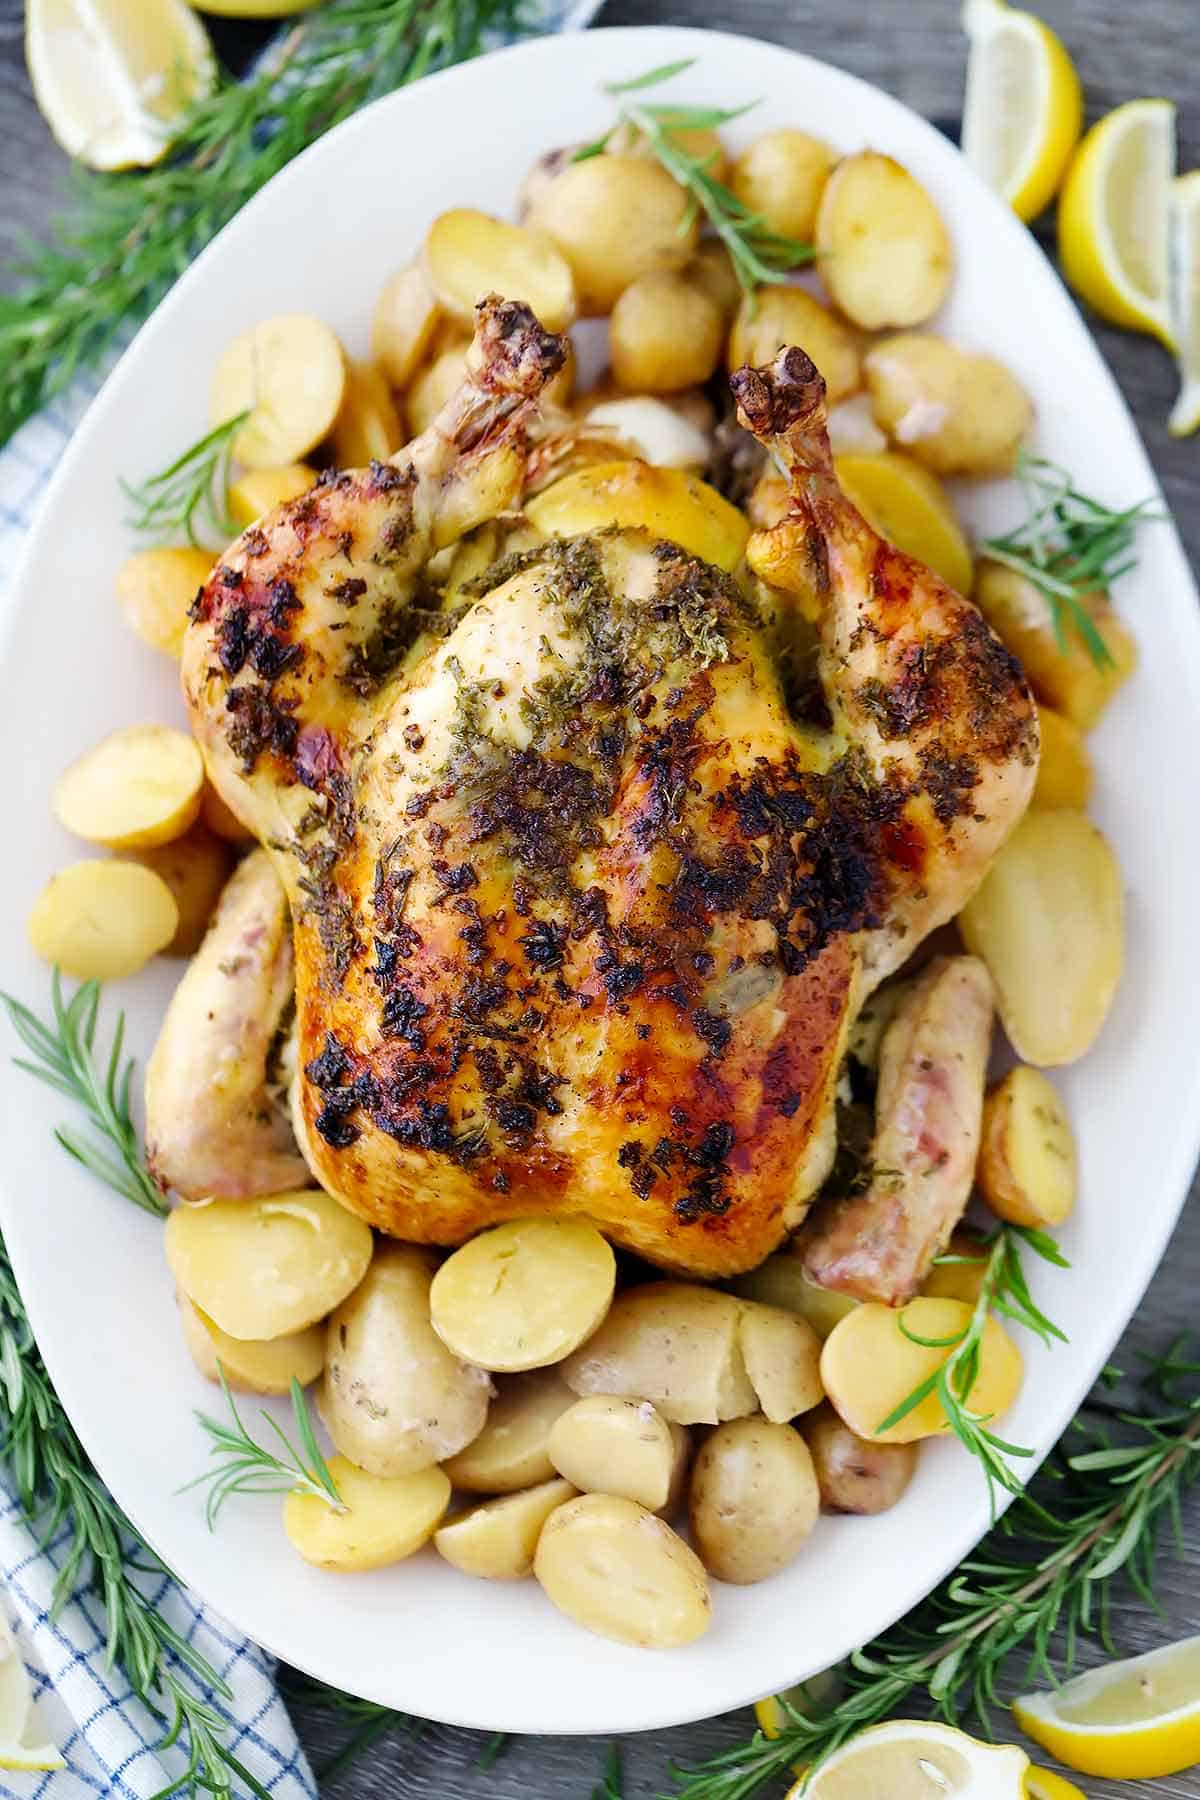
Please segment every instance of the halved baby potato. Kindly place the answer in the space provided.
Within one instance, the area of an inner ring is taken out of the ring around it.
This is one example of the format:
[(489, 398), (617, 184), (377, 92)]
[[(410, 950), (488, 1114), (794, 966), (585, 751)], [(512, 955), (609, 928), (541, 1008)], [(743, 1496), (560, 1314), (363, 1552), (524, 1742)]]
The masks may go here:
[(166, 1220), (165, 1245), (168, 1263), (180, 1289), (231, 1336), (249, 1340), (267, 1340), (294, 1333), (324, 1317), (358, 1285), (370, 1264), (373, 1240), (370, 1228), (322, 1190), (315, 1189), (176, 1207)]
[[(881, 1443), (909, 1443), (949, 1431), (950, 1426), (938, 1394), (933, 1390), (901, 1419), (884, 1429), (884, 1421), (920, 1386), (942, 1367), (971, 1321), (973, 1308), (962, 1300), (919, 1297), (900, 1310), (874, 1302), (863, 1303), (834, 1328), (822, 1351), (821, 1375), (838, 1417), (861, 1437)], [(972, 1411), (992, 1419), (1000, 1418), (1017, 1397), (1023, 1377), (1023, 1363), (1018, 1347), (992, 1316), (984, 1327), (977, 1378), (968, 1396)]]
[(26, 929), (34, 952), (75, 980), (111, 981), (131, 976), (171, 943), (179, 927), (179, 909), (169, 888), (159, 875), (135, 862), (86, 860), (72, 864), (52, 876), (35, 901)]
[(233, 858), (228, 844), (198, 821), (185, 835), (165, 845), (135, 853), (137, 861), (161, 877), (173, 895), (178, 909), (178, 923), (175, 933), (165, 950), (167, 954), (184, 957), (192, 956), (200, 946), (223, 887), (232, 869)]
[(811, 1455), (823, 1510), (861, 1515), (874, 1515), (891, 1509), (905, 1493), (915, 1471), (918, 1454), (916, 1444), (885, 1443), (861, 1437), (850, 1429), (831, 1408), (823, 1408), (803, 1423), (803, 1433)]
[(116, 577), (115, 588), (121, 615), (134, 632), (151, 647), (177, 659), (181, 653), (191, 605), (213, 569), (213, 556), (208, 552), (191, 545), (148, 549), (134, 553), (121, 565)]
[(772, 231), (805, 244), (812, 240), (820, 199), (837, 157), (829, 144), (798, 129), (778, 128), (762, 133), (737, 157), (730, 172), (729, 187), (750, 211), (763, 217)]
[(1083, 734), (1073, 722), (1047, 705), (1037, 707), (1040, 739), (1040, 754), (1034, 791), (1030, 804), (1036, 807), (1086, 809), (1091, 793), (1093, 772), (1091, 760)]
[(938, 475), (986, 476), (1007, 474), (1012, 470), (1020, 443), (1032, 423), (1033, 407), (1028, 394), (1009, 369), (996, 358), (964, 349), (932, 333), (911, 332), (890, 337), (870, 349), (863, 365), (876, 419), (893, 441)]
[(236, 846), (244, 846), (254, 842), (254, 835), (240, 820), (213, 786), (206, 783), (201, 802), (201, 818), (205, 826), (215, 835), (223, 840)]
[(465, 326), (473, 324), (475, 304), (490, 293), (527, 303), (547, 331), (563, 331), (576, 315), (575, 288), (570, 266), (558, 248), (543, 235), (467, 207), (442, 212), (429, 229), (423, 251), (423, 264), (438, 305)]
[(781, 348), (796, 346), (808, 353), (824, 380), (830, 406), (859, 390), (862, 384), (861, 356), (853, 333), (827, 308), (801, 287), (765, 286), (743, 297), (731, 331), (726, 357), (731, 371), (745, 364), (759, 366), (772, 362)]
[(679, 1493), (688, 1456), (689, 1440), (684, 1427), (669, 1422), (651, 1403), (602, 1394), (580, 1398), (556, 1420), (548, 1441), (548, 1454), (557, 1472), (582, 1492), (614, 1494), (632, 1500), (657, 1513), (666, 1510)]
[(485, 1501), (452, 1518), (435, 1533), (434, 1546), (447, 1562), (470, 1576), (494, 1580), (518, 1580), (531, 1575), (541, 1533), (553, 1511), (576, 1496), (576, 1489), (565, 1479), (551, 1478), (533, 1487)]
[(835, 470), (843, 490), (871, 526), (898, 548), (928, 567), (959, 594), (969, 594), (974, 576), (970, 549), (946, 491), (936, 476), (900, 452), (884, 451), (874, 454), (847, 454), (835, 458)]
[(317, 479), (316, 471), (305, 463), (292, 463), (276, 467), (244, 470), (229, 486), (228, 503), (231, 517), (244, 529), (283, 504), (299, 498), (313, 486)]
[(487, 1494), (508, 1494), (552, 1479), (556, 1472), (548, 1453), (549, 1436), (555, 1422), (577, 1399), (555, 1366), (496, 1379), (497, 1392), (482, 1430), (463, 1450), (442, 1462), (456, 1488)]
[(783, 1424), (818, 1405), (825, 1395), (820, 1370), (821, 1339), (808, 1321), (788, 1309), (749, 1301), (742, 1306), (737, 1334), (746, 1372), (766, 1420)]
[(998, 1217), (1016, 1225), (1045, 1230), (1061, 1226), (1074, 1207), (1078, 1186), (1077, 1156), (1074, 1135), (1063, 1102), (1048, 1078), (1035, 1068), (1020, 1064), (1009, 1071), (986, 1095), (977, 1179), (985, 1200)]
[(1137, 642), (1104, 593), (1085, 594), (1078, 600), (1108, 653), (1103, 665), (1097, 662), (1076, 627), (1068, 621), (1060, 634), (1049, 598), (1023, 574), (985, 558), (979, 562), (973, 598), (993, 629), (1020, 661), (1036, 695), (1085, 733), (1094, 728), (1117, 692), (1137, 668)]
[(417, 371), (406, 396), (406, 405), (409, 428), (416, 437), (425, 432), (453, 394), (462, 384), (466, 371), (466, 340), (460, 344), (444, 349), (431, 363)]
[(298, 462), (330, 433), (342, 405), (346, 381), (346, 361), (336, 334), (319, 319), (309, 314), (283, 314), (264, 320), (230, 342), (219, 360), (210, 384), (210, 415), (215, 426), (226, 422), (244, 411), (249, 415), (234, 436), (232, 447), (236, 460), (251, 468), (269, 468)]
[(615, 1256), (600, 1231), (587, 1220), (529, 1218), (509, 1221), (477, 1236), (452, 1254), (435, 1274), (430, 1294), (433, 1327), (456, 1356), (480, 1368), (501, 1372), (528, 1370), (560, 1362), (597, 1329), (611, 1305), (616, 1279)]
[(689, 281), (684, 273), (668, 270), (652, 270), (637, 278), (619, 295), (610, 319), (609, 344), (612, 373), (619, 387), (630, 394), (669, 393), (704, 383), (711, 377), (719, 359), (724, 335), (724, 319), (719, 306), (699, 284)]
[(870, 149), (842, 158), (823, 187), (816, 223), (818, 266), (822, 281), (838, 308), (855, 324), (868, 330), (917, 325), (932, 316), (945, 300), (953, 270), (953, 254), (948, 233), (937, 207), (921, 184), (897, 160)]
[(284, 1395), (290, 1391), (293, 1378), (305, 1387), (318, 1377), (324, 1364), (325, 1334), (321, 1325), (308, 1326), (301, 1331), (270, 1340), (251, 1341), (232, 1338), (179, 1290), (177, 1298), (184, 1341), (201, 1375), (216, 1384), (222, 1372), (229, 1387), (241, 1392), (264, 1395)]
[(115, 850), (146, 849), (169, 842), (186, 832), (199, 814), (204, 783), (204, 763), (198, 744), (187, 733), (160, 724), (120, 728), (84, 754), (59, 777), (52, 794), (52, 809), (60, 824), (76, 835)]
[(385, 461), (403, 443), (403, 425), (387, 380), (379, 367), (372, 363), (348, 358), (343, 400), (332, 430), (332, 447), (335, 461), (339, 468), (363, 468), (373, 461)]
[(735, 1294), (796, 1314), (812, 1328), (818, 1339), (824, 1340), (841, 1318), (861, 1303), (852, 1296), (822, 1288), (810, 1281), (804, 1270), (802, 1258), (785, 1250), (769, 1257), (755, 1269), (737, 1278), (732, 1285)]
[(547, 536), (569, 536), (610, 527), (640, 528), (657, 537), (676, 543), (693, 555), (726, 570), (732, 570), (741, 558), (750, 531), (744, 515), (711, 486), (682, 469), (655, 467), (640, 461), (616, 461), (585, 467), (553, 484), (525, 506), (528, 519)]
[(393, 386), (399, 389), (405, 389), (431, 346), (441, 315), (429, 278), (420, 263), (414, 263), (392, 275), (379, 293), (373, 316), (371, 332), (371, 353)]
[(738, 1338), (742, 1304), (729, 1294), (687, 1283), (655, 1282), (619, 1293), (601, 1328), (564, 1363), (562, 1373), (568, 1385), (580, 1396), (598, 1394), (650, 1401), (665, 1418), (679, 1424), (710, 1423), (756, 1411), (758, 1400), (747, 1374)]
[(580, 312), (587, 317), (610, 314), (619, 296), (634, 280), (653, 269), (682, 267), (697, 247), (699, 231), (685, 192), (661, 164), (639, 155), (606, 154), (567, 164), (530, 193), (525, 224), (555, 244), (570, 267)]
[(555, 1508), (544, 1525), (535, 1554), (534, 1574), (553, 1605), (590, 1631), (624, 1644), (655, 1649), (678, 1648), (701, 1637), (711, 1624), (711, 1601), (705, 1569), (696, 1554), (662, 1519), (629, 1499), (588, 1493)]
[(306, 1561), (330, 1571), (353, 1572), (377, 1569), (408, 1558), (430, 1540), (447, 1510), (451, 1495), (450, 1481), (436, 1466), (407, 1475), (387, 1479), (364, 1471), (341, 1455), (329, 1458), (328, 1468), (345, 1510), (336, 1510), (325, 1500), (307, 1492), (290, 1492), (283, 1503), (283, 1524), (290, 1543)]

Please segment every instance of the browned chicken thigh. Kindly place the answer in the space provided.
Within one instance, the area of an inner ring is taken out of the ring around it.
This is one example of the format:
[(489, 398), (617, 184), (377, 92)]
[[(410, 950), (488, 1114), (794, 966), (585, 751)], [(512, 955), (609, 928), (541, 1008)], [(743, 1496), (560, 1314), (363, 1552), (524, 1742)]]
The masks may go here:
[(295, 938), (302, 1148), (319, 1180), (349, 1207), (398, 1238), (452, 1245), (504, 1217), (590, 1215), (611, 1238), (665, 1267), (713, 1277), (755, 1266), (796, 1226), (830, 1165), (832, 1100), (848, 1023), (866, 991), (963, 902), (1027, 801), (1037, 760), (1033, 706), (1019, 671), (971, 605), (875, 536), (837, 489), (829, 459), (820, 376), (797, 351), (733, 381), (745, 422), (787, 466), (795, 495), (789, 519), (748, 546), (787, 602), (788, 583), (816, 583), (822, 603), (823, 676), (835, 730), (819, 737), (794, 722), (750, 586), (635, 528), (533, 542), (488, 569), (444, 611), (425, 571), (432, 555), (476, 524), (520, 505), (527, 419), (564, 351), (520, 305), (483, 303), (466, 385), (431, 428), (387, 465), (332, 476), (242, 534), (199, 596), (183, 659), (184, 690), (215, 786), (272, 854), (291, 901)]

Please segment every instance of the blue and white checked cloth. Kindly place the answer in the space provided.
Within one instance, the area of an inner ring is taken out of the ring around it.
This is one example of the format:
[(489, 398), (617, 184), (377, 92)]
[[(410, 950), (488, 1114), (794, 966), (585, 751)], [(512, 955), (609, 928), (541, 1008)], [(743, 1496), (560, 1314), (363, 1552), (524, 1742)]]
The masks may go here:
[[(59, 1747), (69, 1766), (62, 1772), (36, 1774), (0, 1773), (0, 1795), (6, 1800), (87, 1800), (97, 1795), (146, 1800), (178, 1777), (186, 1764), (178, 1746), (160, 1752), (163, 1726), (132, 1693), (121, 1671), (106, 1666), (104, 1609), (98, 1591), (78, 1591), (55, 1620), (50, 1617), (53, 1585), (67, 1539), (64, 1532), (44, 1547), (25, 1522), (4, 1473), (0, 1467), (0, 1597), (33, 1680), (40, 1734)], [(274, 1661), (170, 1578), (137, 1576), (150, 1600), (182, 1637), (200, 1651), (233, 1691), (229, 1702), (193, 1684), (230, 1722), (226, 1742), (234, 1755), (277, 1800), (316, 1800), (316, 1785), (274, 1681)], [(0, 604), (44, 488), (108, 368), (74, 386), (21, 429), (0, 455)], [(585, 26), (601, 0), (544, 0), (533, 12), (541, 31)]]

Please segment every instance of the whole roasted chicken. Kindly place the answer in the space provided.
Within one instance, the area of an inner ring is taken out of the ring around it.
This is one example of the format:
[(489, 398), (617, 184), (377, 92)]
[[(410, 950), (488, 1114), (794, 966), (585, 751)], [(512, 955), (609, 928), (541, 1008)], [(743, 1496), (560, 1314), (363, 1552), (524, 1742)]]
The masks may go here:
[[(732, 378), (742, 420), (788, 474), (792, 499), (785, 521), (750, 538), (748, 565), (772, 585), (769, 625), (749, 575), (731, 576), (644, 529), (614, 527), (536, 542), (531, 532), (443, 606), (430, 559), (491, 518), (519, 519), (530, 420), (565, 351), (522, 306), (491, 298), (481, 305), (465, 384), (428, 431), (385, 464), (335, 474), (247, 530), (221, 561), (195, 604), (182, 666), (185, 694), (215, 787), (270, 853), (292, 906), (299, 1043), (297, 1126), (304, 1154), (324, 1187), (387, 1234), (448, 1246), (507, 1216), (587, 1214), (616, 1242), (667, 1268), (715, 1277), (755, 1266), (800, 1222), (831, 1161), (833, 1096), (848, 1024), (870, 989), (962, 904), (1028, 800), (1038, 753), (1033, 705), (1017, 666), (970, 604), (875, 534), (837, 488), (825, 432), (823, 381), (800, 350)], [(792, 718), (779, 668), (791, 605), (816, 594), (829, 725), (817, 732)]]

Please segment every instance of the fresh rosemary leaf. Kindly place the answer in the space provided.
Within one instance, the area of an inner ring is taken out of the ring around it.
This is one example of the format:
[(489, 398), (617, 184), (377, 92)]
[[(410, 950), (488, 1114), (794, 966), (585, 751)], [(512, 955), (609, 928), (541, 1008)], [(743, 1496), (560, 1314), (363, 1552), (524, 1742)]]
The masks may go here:
[(511, 1747), (513, 1741), (512, 1734), (508, 1732), (497, 1732), (491, 1737), (478, 1757), (477, 1766), (481, 1771), (489, 1772)]
[(624, 1800), (623, 1781), (623, 1761), (621, 1751), (618, 1745), (612, 1743), (607, 1754), (601, 1780), (593, 1789), (591, 1800)]
[(168, 468), (136, 485), (121, 481), (122, 490), (136, 510), (128, 522), (132, 529), (161, 541), (185, 535), (192, 544), (198, 544), (197, 523), (205, 520), (214, 534), (225, 543), (238, 534), (238, 522), (231, 517), (229, 505), (230, 466), (233, 438), (248, 414), (245, 410), (215, 428), (183, 452)]
[(265, 1408), (259, 1413), (282, 1444), (282, 1458), (250, 1436), (238, 1410), (221, 1364), (217, 1362), (220, 1384), (232, 1418), (227, 1422), (198, 1411), (194, 1415), (210, 1439), (210, 1452), (217, 1462), (179, 1490), (183, 1492), (206, 1485), (206, 1521), (213, 1530), (224, 1503), (235, 1494), (301, 1492), (313, 1495), (341, 1514), (347, 1510), (315, 1438), (303, 1390), (294, 1376), (291, 1385), (291, 1399), (299, 1450)]
[(608, 84), (607, 91), (613, 94), (621, 94), (639, 91), (658, 85), (693, 67), (695, 63), (696, 58), (686, 58), (659, 66), (641, 75), (622, 82)]

